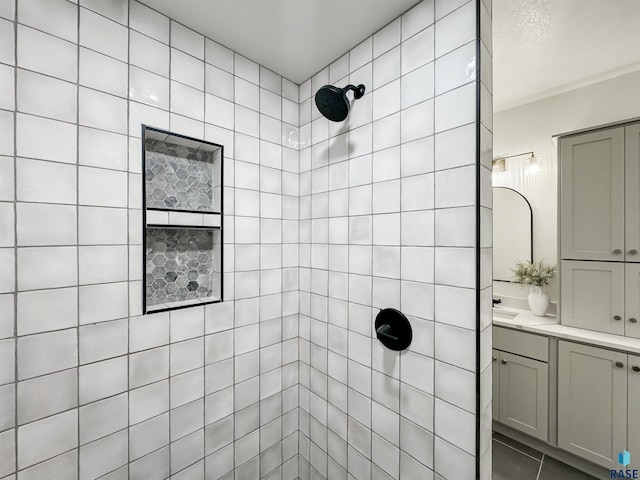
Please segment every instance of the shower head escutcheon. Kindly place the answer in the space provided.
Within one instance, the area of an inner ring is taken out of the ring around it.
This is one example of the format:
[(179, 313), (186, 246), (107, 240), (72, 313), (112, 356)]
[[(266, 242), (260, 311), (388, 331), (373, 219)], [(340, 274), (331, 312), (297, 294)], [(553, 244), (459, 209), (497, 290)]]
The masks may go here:
[(315, 96), (315, 102), (318, 109), (322, 115), (331, 121), (336, 122), (340, 122), (346, 119), (349, 113), (350, 106), (350, 102), (346, 95), (349, 90), (354, 91), (354, 99), (361, 99), (365, 92), (365, 86), (362, 84), (355, 86), (350, 84), (343, 88), (339, 88), (331, 85), (325, 85), (318, 90)]

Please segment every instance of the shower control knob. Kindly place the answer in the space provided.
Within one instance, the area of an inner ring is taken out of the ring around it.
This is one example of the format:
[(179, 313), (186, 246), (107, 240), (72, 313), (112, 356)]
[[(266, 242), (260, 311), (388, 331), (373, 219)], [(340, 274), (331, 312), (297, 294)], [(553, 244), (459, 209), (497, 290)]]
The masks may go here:
[(383, 345), (391, 350), (400, 351), (408, 348), (412, 340), (412, 328), (410, 322), (402, 312), (392, 308), (384, 308), (378, 313), (375, 320), (375, 332), (378, 339)]

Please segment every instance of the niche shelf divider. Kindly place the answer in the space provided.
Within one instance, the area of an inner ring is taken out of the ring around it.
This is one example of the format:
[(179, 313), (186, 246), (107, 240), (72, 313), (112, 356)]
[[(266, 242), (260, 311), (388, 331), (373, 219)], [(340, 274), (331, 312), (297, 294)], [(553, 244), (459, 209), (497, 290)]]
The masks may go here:
[(224, 149), (222, 145), (173, 133), (142, 124), (143, 218), (143, 312), (147, 314), (199, 305), (221, 302), (223, 298), (223, 203), (222, 186)]

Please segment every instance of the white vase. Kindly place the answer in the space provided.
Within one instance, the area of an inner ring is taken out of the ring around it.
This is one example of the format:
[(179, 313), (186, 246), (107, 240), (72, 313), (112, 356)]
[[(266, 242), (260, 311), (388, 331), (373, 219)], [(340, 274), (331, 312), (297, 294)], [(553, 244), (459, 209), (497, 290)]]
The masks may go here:
[(534, 315), (539, 316), (544, 316), (548, 308), (550, 301), (549, 296), (543, 291), (542, 287), (536, 286), (532, 286), (530, 292), (528, 296), (528, 303), (531, 311)]

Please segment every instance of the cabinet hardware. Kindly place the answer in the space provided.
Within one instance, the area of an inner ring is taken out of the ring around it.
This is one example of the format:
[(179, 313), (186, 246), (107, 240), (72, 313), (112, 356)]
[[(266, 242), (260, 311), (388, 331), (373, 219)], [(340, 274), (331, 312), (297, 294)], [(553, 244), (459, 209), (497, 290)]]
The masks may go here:
[(617, 321), (621, 320), (621, 316), (617, 315), (616, 315), (612, 318)]
[(638, 366), (634, 365), (633, 367), (632, 365), (632, 370), (635, 372), (640, 372), (640, 366)]
[(497, 361), (497, 357), (495, 356), (493, 356), (492, 359), (492, 361), (495, 361), (493, 362)]
[(507, 360), (506, 359), (502, 359), (501, 362), (501, 364), (505, 365), (507, 364)]
[(619, 362), (615, 362), (615, 366), (618, 368), (620, 368), (624, 367), (624, 366), (623, 362), (621, 362), (617, 361)]
[(634, 255), (638, 253), (639, 252), (635, 249), (630, 249), (628, 252), (629, 254)]
[(621, 249), (614, 249), (612, 253), (614, 254), (618, 254), (622, 253)]
[(637, 319), (632, 317), (630, 319), (629, 317), (629, 322), (632, 323), (636, 323), (637, 321)]

